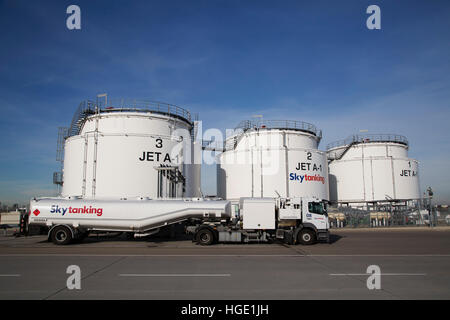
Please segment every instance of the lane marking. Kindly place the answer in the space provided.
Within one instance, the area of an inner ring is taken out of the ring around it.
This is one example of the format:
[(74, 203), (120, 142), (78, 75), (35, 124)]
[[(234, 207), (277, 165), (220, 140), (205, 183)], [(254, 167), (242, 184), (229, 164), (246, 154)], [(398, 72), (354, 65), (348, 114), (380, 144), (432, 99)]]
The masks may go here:
[(425, 276), (428, 274), (424, 273), (372, 273), (359, 273), (361, 274), (353, 273), (348, 273), (346, 274), (328, 274), (331, 276), (370, 276), (374, 275), (385, 276)]
[(22, 275), (18, 274), (0, 274), (0, 277), (19, 277)]
[(232, 275), (230, 274), (119, 274), (120, 277), (229, 277)]

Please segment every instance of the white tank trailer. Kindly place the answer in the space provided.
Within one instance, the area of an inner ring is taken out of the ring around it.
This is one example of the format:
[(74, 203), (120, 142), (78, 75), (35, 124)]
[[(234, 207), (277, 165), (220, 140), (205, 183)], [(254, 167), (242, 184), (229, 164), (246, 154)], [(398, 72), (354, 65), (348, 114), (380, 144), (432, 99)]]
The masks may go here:
[(190, 139), (194, 129), (194, 124), (188, 111), (182, 108), (164, 103), (132, 100), (114, 100), (107, 103), (101, 102), (83, 101), (75, 114), (67, 135), (62, 139), (64, 153), (63, 164), (61, 197), (100, 198), (126, 198), (147, 197), (154, 198), (198, 197), (200, 193), (200, 167), (201, 147)]
[(327, 153), (329, 161), (330, 198), (331, 202), (356, 206), (363, 206), (371, 202), (391, 202), (415, 200), (420, 199), (418, 161), (408, 157), (409, 142), (404, 136), (389, 134), (372, 134), (368, 135), (354, 135), (344, 140), (333, 142), (327, 146)]
[(218, 196), (229, 200), (235, 205), (241, 197), (312, 197), (323, 200), (329, 200), (328, 170), (326, 153), (318, 150), (318, 146), (322, 136), (321, 131), (311, 124), (299, 121), (283, 120), (251, 120), (241, 122), (235, 130), (234, 134), (227, 137), (224, 148), (224, 152), (219, 155), (217, 170)]
[(187, 222), (186, 231), (194, 235), (193, 240), (201, 245), (208, 245), (218, 242), (265, 242), (277, 239), (290, 243), (312, 244), (319, 240), (329, 240), (329, 224), (325, 203), (317, 199), (297, 198), (286, 199), (280, 198), (241, 198), (238, 216), (231, 216), (231, 202), (226, 200), (185, 199), (174, 199), (154, 200), (146, 198), (121, 200), (66, 198), (39, 198), (31, 200), (29, 222), (32, 225), (49, 227), (48, 237), (56, 244), (65, 245), (76, 239), (81, 240), (91, 232), (106, 231), (119, 231), (131, 233), (137, 238), (157, 233), (160, 227), (183, 221)]
[(216, 201), (199, 199), (174, 199), (154, 200), (143, 198), (122, 200), (100, 199), (82, 199), (69, 197), (67, 198), (38, 198), (31, 201), (30, 223), (45, 225), (52, 227), (60, 225), (70, 226), (71, 230), (83, 230), (132, 232), (137, 234), (144, 235), (150, 230), (186, 220), (190, 218), (201, 218), (224, 219), (230, 217), (230, 202), (217, 200)]

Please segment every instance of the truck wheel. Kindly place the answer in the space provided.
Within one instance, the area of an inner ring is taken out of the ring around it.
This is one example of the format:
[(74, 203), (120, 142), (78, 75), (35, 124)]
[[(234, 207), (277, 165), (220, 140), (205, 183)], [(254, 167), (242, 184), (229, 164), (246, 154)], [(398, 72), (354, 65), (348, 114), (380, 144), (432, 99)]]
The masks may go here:
[(201, 229), (201, 230), (197, 232), (196, 238), (198, 243), (201, 245), (210, 245), (213, 243), (214, 239), (213, 233), (210, 230), (206, 229)]
[(72, 238), (72, 233), (70, 229), (64, 226), (57, 226), (52, 230), (51, 239), (54, 244), (59, 245), (65, 245), (71, 242)]
[(315, 232), (309, 229), (304, 229), (299, 232), (297, 240), (298, 242), (304, 245), (310, 245), (315, 243), (316, 241), (316, 237)]

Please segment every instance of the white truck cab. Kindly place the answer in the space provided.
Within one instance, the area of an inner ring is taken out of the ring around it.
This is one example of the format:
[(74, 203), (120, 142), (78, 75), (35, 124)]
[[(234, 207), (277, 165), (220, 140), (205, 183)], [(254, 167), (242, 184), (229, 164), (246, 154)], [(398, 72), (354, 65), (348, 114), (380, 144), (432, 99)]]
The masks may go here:
[(290, 244), (296, 244), (300, 243), (306, 245), (312, 244), (320, 240), (329, 241), (329, 222), (325, 202), (315, 198), (241, 198), (239, 204), (239, 212), (235, 220), (238, 221), (234, 223), (206, 224), (201, 224), (191, 228), (190, 232), (195, 233), (194, 240), (201, 244), (206, 245), (216, 242), (264, 242), (277, 239)]
[(294, 220), (295, 222), (295, 227), (292, 242), (294, 243), (311, 244), (319, 240), (329, 240), (329, 224), (328, 215), (326, 209), (326, 202), (320, 200), (315, 198), (303, 198), (297, 197), (295, 198), (281, 198), (277, 199), (278, 205), (278, 216), (279, 226), (286, 225), (285, 221)]

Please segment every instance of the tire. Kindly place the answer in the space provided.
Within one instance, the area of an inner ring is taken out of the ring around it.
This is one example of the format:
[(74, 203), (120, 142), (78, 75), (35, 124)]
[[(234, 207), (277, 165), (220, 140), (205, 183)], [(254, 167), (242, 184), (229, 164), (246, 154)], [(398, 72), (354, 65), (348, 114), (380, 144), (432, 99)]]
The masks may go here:
[(201, 245), (211, 245), (214, 241), (214, 236), (212, 231), (208, 229), (204, 228), (200, 230), (199, 230), (196, 235), (197, 242)]
[(72, 233), (70, 229), (68, 227), (64, 226), (57, 226), (52, 230), (51, 237), (52, 242), (57, 245), (65, 245), (69, 244), (72, 240)]
[(298, 234), (297, 238), (297, 242), (303, 245), (311, 245), (315, 243), (316, 241), (316, 235), (314, 231), (309, 229), (302, 229)]

